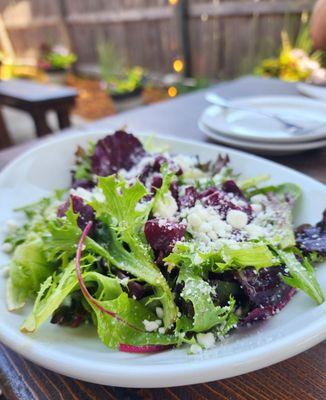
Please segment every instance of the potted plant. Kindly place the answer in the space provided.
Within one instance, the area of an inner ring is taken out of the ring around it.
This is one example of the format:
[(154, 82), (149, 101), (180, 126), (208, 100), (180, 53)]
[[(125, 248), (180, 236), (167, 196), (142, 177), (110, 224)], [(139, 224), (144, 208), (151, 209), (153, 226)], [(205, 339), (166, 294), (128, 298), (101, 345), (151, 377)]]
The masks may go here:
[(99, 60), (100, 72), (103, 81), (103, 85), (108, 94), (112, 98), (117, 112), (121, 112), (138, 106), (143, 103), (142, 94), (144, 87), (145, 77), (144, 70), (140, 67), (136, 66), (131, 68), (126, 68), (124, 59), (118, 54), (114, 46), (110, 43), (102, 43), (97, 46)]
[(312, 41), (309, 28), (308, 22), (306, 19), (302, 24), (299, 34), (294, 45), (292, 44), (286, 31), (282, 31), (281, 37), (282, 39), (282, 46), (278, 57), (263, 60), (255, 70), (256, 74), (268, 77), (275, 77), (287, 81), (297, 82), (298, 81), (305, 81), (318, 84), (322, 83), (326, 79), (325, 69), (321, 67), (322, 56), (322, 52), (313, 49)]
[(52, 48), (47, 45), (41, 45), (41, 56), (38, 65), (48, 76), (51, 83), (60, 84), (66, 84), (66, 73), (77, 60), (77, 56), (64, 47), (62, 46), (56, 46)]

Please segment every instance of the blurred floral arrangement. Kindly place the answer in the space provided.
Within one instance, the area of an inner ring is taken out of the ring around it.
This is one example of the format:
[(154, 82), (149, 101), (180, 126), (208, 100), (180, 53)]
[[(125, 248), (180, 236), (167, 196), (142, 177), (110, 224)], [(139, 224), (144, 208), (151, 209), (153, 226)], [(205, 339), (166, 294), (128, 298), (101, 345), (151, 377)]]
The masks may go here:
[(44, 43), (41, 47), (41, 55), (38, 61), (38, 66), (39, 68), (48, 72), (53, 71), (65, 71), (71, 67), (77, 60), (77, 56), (73, 53), (63, 46), (57, 46), (51, 47)]
[(283, 30), (281, 34), (282, 46), (278, 57), (265, 59), (256, 67), (255, 72), (256, 74), (269, 77), (275, 77), (287, 81), (295, 82), (298, 81), (309, 81), (315, 83), (326, 83), (326, 70), (322, 66), (323, 51), (314, 51), (310, 34), (309, 24), (308, 23), (307, 18), (304, 17), (298, 36), (294, 44), (292, 44), (287, 31)]
[(108, 42), (98, 44), (97, 49), (99, 62), (100, 72), (103, 82), (105, 88), (108, 93), (113, 96), (122, 96), (137, 92), (138, 94), (142, 91), (145, 80), (145, 70), (141, 67), (137, 66), (130, 68), (126, 68), (124, 58), (120, 55), (115, 47)]

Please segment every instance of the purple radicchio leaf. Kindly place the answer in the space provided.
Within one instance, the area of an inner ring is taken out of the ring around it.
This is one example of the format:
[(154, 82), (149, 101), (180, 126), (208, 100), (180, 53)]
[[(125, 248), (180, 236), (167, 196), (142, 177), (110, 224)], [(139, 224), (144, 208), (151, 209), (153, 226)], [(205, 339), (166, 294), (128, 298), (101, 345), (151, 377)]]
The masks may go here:
[(247, 315), (242, 319), (242, 324), (245, 324), (260, 320), (263, 320), (277, 313), (288, 303), (296, 291), (296, 290), (285, 283), (281, 278), (281, 274), (285, 267), (270, 267), (262, 269), (258, 272), (253, 269), (248, 268), (238, 273), (237, 278), (251, 304), (251, 309)]
[(115, 173), (120, 169), (130, 170), (134, 166), (146, 155), (146, 153), (140, 141), (134, 136), (123, 131), (116, 131), (113, 135), (109, 135), (98, 141), (95, 147), (93, 156), (92, 157), (92, 173), (101, 176), (107, 176)]
[[(151, 186), (157, 188), (161, 187), (162, 183), (161, 167), (165, 164), (168, 164), (169, 170), (174, 171), (177, 176), (182, 175), (182, 169), (171, 160), (168, 160), (165, 156), (158, 154), (160, 155), (155, 156), (154, 160), (149, 160), (140, 173), (138, 178), (144, 185), (151, 180)], [(159, 176), (161, 178), (159, 181)]]
[(82, 231), (86, 226), (89, 221), (94, 221), (95, 215), (93, 208), (89, 205), (84, 204), (83, 199), (75, 195), (71, 195), (69, 199), (64, 203), (58, 207), (57, 216), (61, 218), (65, 216), (66, 213), (69, 208), (70, 202), (71, 200), (72, 209), (74, 213), (79, 214), (77, 221), (78, 225)]
[(227, 155), (223, 156), (220, 154), (219, 154), (217, 159), (215, 162), (211, 162), (210, 168), (212, 175), (215, 175), (221, 172), (221, 171), (230, 161), (229, 156)]
[[(151, 293), (151, 289), (144, 284), (136, 281), (130, 280), (127, 284), (129, 296), (135, 298), (138, 300)], [(119, 279), (121, 279), (130, 278), (130, 275), (126, 273), (121, 271), (117, 271), (117, 275)]]
[(322, 220), (314, 226), (308, 225), (302, 225), (296, 229), (296, 243), (303, 253), (317, 252), (316, 253), (321, 256), (326, 256), (326, 209), (323, 213)]
[(95, 183), (91, 181), (86, 179), (81, 179), (83, 180), (74, 180), (71, 187), (74, 189), (81, 188), (88, 190), (94, 189)]
[(239, 210), (245, 212), (248, 216), (250, 221), (252, 217), (252, 210), (251, 206), (248, 201), (237, 186), (234, 181), (227, 181), (226, 185), (223, 185), (222, 189), (215, 187), (211, 187), (200, 193), (199, 197), (202, 201), (204, 205), (209, 206), (216, 208), (221, 215), (225, 217), (229, 210)]
[(232, 193), (236, 195), (238, 197), (247, 201), (248, 201), (241, 190), (238, 186), (234, 180), (227, 180), (223, 183), (222, 187), (223, 191), (227, 192), (228, 193)]
[(195, 166), (205, 172), (210, 172), (212, 176), (213, 176), (221, 172), (222, 169), (228, 164), (230, 160), (228, 155), (223, 156), (220, 153), (215, 161), (209, 161), (205, 163), (199, 163)]

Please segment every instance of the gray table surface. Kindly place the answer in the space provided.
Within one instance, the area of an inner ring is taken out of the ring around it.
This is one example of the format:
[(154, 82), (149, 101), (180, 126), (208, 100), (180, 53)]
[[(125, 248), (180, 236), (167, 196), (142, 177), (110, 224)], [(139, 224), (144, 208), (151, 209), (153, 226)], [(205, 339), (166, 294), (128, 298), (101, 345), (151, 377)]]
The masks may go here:
[[(237, 400), (254, 399), (281, 400), (285, 399), (294, 400), (302, 399), (321, 400), (326, 398), (325, 379), (325, 342), (297, 356), (267, 368), (241, 376), (205, 384), (163, 389), (125, 389), (89, 384), (53, 373), (23, 359), (19, 355), (0, 345), (0, 384), (8, 400), (55, 399), (136, 399), (189, 400), (206, 399)], [(127, 124), (130, 131), (137, 130), (189, 138), (201, 141), (206, 139), (197, 127), (197, 119), (207, 104), (204, 99), (204, 92), (200, 91), (181, 97), (174, 100), (148, 106), (98, 121), (87, 125), (81, 129), (69, 129), (56, 134), (67, 135), (82, 131), (100, 131), (104, 133)], [(229, 83), (223, 83), (214, 87), (223, 95), (231, 98), (243, 96), (270, 94), (289, 94), (298, 95), (294, 85), (277, 81), (246, 77)], [(293, 156), (274, 157), (273, 159), (310, 175), (326, 183), (326, 148)], [(6, 164), (29, 147), (48, 139), (44, 138), (23, 145), (0, 151), (0, 169)]]
[[(106, 132), (126, 126), (130, 132), (137, 131), (164, 134), (204, 141), (211, 141), (197, 128), (197, 121), (200, 115), (207, 105), (205, 98), (205, 89), (170, 100), (142, 107), (93, 122), (77, 128), (71, 128), (55, 134), (71, 134), (82, 131), (93, 132)], [(297, 90), (295, 84), (287, 83), (274, 79), (267, 79), (250, 76), (246, 76), (233, 81), (218, 84), (211, 88), (227, 98), (231, 98), (270, 94), (281, 95), (296, 95), (301, 96)], [(303, 172), (326, 183), (326, 148), (295, 155), (269, 158)], [(44, 138), (15, 147), (0, 151), (0, 168), (26, 149), (32, 146), (37, 142), (48, 139)]]
[(0, 84), (0, 95), (17, 99), (30, 102), (40, 102), (46, 100), (55, 100), (64, 98), (77, 96), (78, 92), (76, 89), (64, 86), (40, 83), (24, 79), (11, 79), (13, 80), (1, 81)]

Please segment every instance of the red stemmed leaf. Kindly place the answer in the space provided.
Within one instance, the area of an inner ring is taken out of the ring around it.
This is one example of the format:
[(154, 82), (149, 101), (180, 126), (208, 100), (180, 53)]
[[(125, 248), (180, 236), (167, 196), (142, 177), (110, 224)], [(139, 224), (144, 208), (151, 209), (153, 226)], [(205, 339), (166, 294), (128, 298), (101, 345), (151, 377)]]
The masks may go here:
[(118, 321), (123, 323), (127, 325), (131, 328), (142, 332), (142, 330), (135, 326), (129, 323), (120, 317), (114, 312), (108, 310), (104, 307), (94, 298), (92, 296), (89, 292), (86, 286), (82, 276), (80, 263), (84, 242), (93, 225), (92, 221), (89, 221), (86, 226), (82, 233), (77, 249), (76, 260), (76, 270), (78, 282), (81, 290), (86, 299), (102, 312), (114, 318)]

